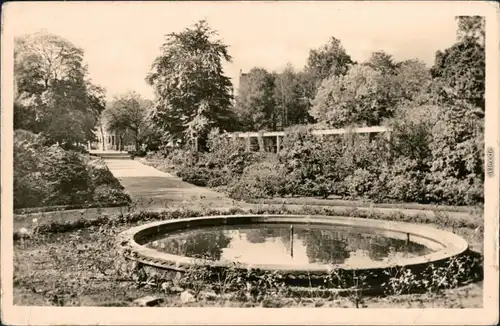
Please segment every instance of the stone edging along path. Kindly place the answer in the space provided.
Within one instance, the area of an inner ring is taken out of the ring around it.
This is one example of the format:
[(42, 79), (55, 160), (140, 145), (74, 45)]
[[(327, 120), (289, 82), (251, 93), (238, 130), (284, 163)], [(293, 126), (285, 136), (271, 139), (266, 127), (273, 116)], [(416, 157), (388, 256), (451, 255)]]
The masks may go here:
[(36, 207), (18, 208), (14, 209), (14, 214), (17, 215), (33, 214), (42, 213), (47, 213), (64, 211), (77, 210), (97, 208), (104, 208), (125, 207), (129, 206), (129, 202), (101, 202), (101, 203), (66, 205), (48, 206), (40, 207)]
[[(361, 265), (335, 265), (320, 267), (268, 264), (255, 265), (239, 264), (238, 269), (255, 269), (263, 271), (276, 271), (284, 274), (285, 279), (291, 280), (306, 279), (319, 279), (329, 275), (334, 270), (343, 270), (344, 272), (369, 273), (380, 282), (384, 270), (390, 269), (398, 266), (404, 266), (414, 271), (425, 269), (430, 263), (437, 264), (444, 263), (450, 259), (462, 255), (468, 251), (468, 244), (464, 239), (455, 234), (423, 225), (389, 221), (332, 216), (282, 215), (263, 215), (211, 216), (156, 222), (132, 228), (120, 233), (117, 239), (120, 250), (126, 257), (146, 265), (161, 269), (181, 272), (198, 265), (197, 259), (165, 253), (141, 245), (143, 239), (154, 234), (177, 230), (186, 228), (219, 225), (269, 223), (279, 223), (290, 224), (301, 223), (308, 224), (351, 227), (395, 238), (404, 239), (408, 237), (410, 241), (422, 244), (436, 250), (430, 254), (406, 259), (388, 264), (374, 262)], [(211, 261), (204, 262), (216, 268), (228, 268), (231, 263)]]

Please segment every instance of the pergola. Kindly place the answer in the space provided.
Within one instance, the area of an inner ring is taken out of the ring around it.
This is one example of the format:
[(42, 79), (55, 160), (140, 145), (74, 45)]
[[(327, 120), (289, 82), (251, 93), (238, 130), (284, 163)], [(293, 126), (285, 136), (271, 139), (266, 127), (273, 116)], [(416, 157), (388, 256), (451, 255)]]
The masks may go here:
[[(332, 129), (312, 130), (311, 133), (318, 136), (333, 135), (338, 135), (352, 133), (359, 134), (382, 133), (386, 133), (388, 141), (390, 141), (391, 133), (391, 128), (383, 126), (374, 126), (370, 127), (347, 128), (339, 129)], [(287, 132), (281, 131), (276, 131), (274, 132), (252, 132), (232, 133), (228, 134), (229, 137), (233, 137), (242, 138), (246, 139), (246, 147), (247, 151), (251, 151), (251, 141), (253, 137), (257, 139), (262, 138), (267, 138), (276, 137), (276, 152), (279, 152), (281, 145), (281, 137), (285, 136)]]

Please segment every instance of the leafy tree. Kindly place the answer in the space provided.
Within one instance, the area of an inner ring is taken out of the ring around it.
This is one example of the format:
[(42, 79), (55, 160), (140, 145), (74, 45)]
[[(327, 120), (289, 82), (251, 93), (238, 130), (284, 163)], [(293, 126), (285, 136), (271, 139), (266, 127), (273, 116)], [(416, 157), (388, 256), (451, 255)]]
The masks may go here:
[(484, 191), (483, 187), (484, 177), (484, 119), (478, 119), (474, 109), (470, 104), (464, 104), (468, 106), (457, 105), (444, 107), (439, 116), (438, 123), (432, 128), (432, 140), (429, 145), (432, 155), (432, 163), (428, 180), (428, 195), (432, 201), (436, 201), (467, 205), (480, 202), (484, 199)]
[(445, 104), (458, 104), (466, 102), (479, 109), (477, 113), (481, 118), (484, 114), (484, 109), (485, 101), (484, 97), (485, 85), (485, 56), (484, 37), (484, 18), (478, 17), (467, 18), (466, 16), (458, 19), (459, 27), (458, 32), (460, 36), (458, 42), (446, 50), (437, 52), (435, 63), (431, 70), (432, 76), (442, 84), (442, 88), (440, 96), (440, 101)]
[(337, 77), (333, 76), (323, 81), (313, 102), (313, 106), (310, 113), (317, 121), (323, 122), (332, 127), (345, 127), (353, 124), (374, 125), (378, 125), (385, 119), (391, 116), (394, 110), (395, 105), (395, 101), (391, 79), (379, 72), (365, 65), (356, 65), (351, 68), (345, 76)]
[(433, 128), (439, 123), (439, 119), (442, 113), (442, 108), (437, 106), (432, 105), (413, 106), (413, 105), (400, 107), (396, 113), (390, 124), (392, 128), (391, 139), (391, 153), (394, 158), (401, 157), (414, 161), (416, 169), (420, 171), (429, 171), (429, 165), (432, 161), (432, 154), (430, 148), (430, 144), (433, 138), (432, 133)]
[(379, 71), (384, 74), (395, 74), (399, 65), (392, 56), (388, 54), (383, 51), (378, 51), (372, 53), (368, 61), (364, 63), (366, 65), (377, 71)]
[(246, 75), (239, 87), (235, 108), (241, 130), (253, 131), (258, 130), (269, 129), (276, 130), (278, 116), (275, 107), (275, 102), (273, 96), (274, 86), (274, 79), (272, 75), (263, 68), (253, 68)]
[(431, 145), (434, 155), (433, 169), (436, 171), (443, 171), (446, 175), (461, 178), (472, 173), (480, 178), (483, 178), (483, 167), (482, 158), (484, 135), (483, 136), (484, 120), (478, 120), (473, 111), (460, 107), (448, 107), (440, 112), (439, 119), (433, 129), (433, 141)]
[(393, 88), (397, 97), (398, 105), (402, 105), (417, 102), (420, 104), (428, 103), (428, 98), (425, 96), (430, 93), (428, 92), (432, 82), (430, 72), (425, 63), (417, 59), (412, 59), (401, 62), (396, 69), (392, 78), (393, 82)]
[(149, 113), (152, 107), (152, 102), (143, 98), (135, 92), (129, 92), (115, 97), (108, 108), (104, 111), (104, 115), (108, 129), (117, 132), (122, 140), (125, 132), (130, 131), (132, 132), (136, 144), (136, 148), (139, 149), (141, 141), (141, 134), (146, 127), (147, 119)]
[(457, 37), (458, 41), (462, 41), (469, 38), (475, 39), (478, 43), (484, 46), (485, 38), (485, 21), (484, 17), (480, 16), (457, 16), (456, 19), (458, 23)]
[(140, 142), (141, 146), (145, 146), (146, 151), (156, 151), (160, 149), (162, 144), (162, 140), (163, 134), (162, 130), (152, 121), (150, 113), (147, 115), (143, 123), (143, 127), (140, 132), (139, 137), (140, 135)]
[(281, 127), (285, 128), (292, 125), (307, 123), (310, 118), (308, 112), (310, 101), (307, 95), (307, 91), (301, 84), (300, 75), (296, 73), (291, 65), (288, 63), (283, 72), (275, 74), (275, 85), (274, 94), (276, 105), (281, 122)]
[(88, 77), (87, 69), (83, 62), (83, 51), (68, 41), (58, 36), (44, 32), (40, 32), (15, 39), (14, 70), (16, 90), (14, 108), (14, 129), (25, 129), (37, 133), (41, 133), (49, 144), (59, 143), (67, 147), (95, 139), (94, 131), (100, 114), (104, 108), (103, 89), (91, 83)]
[(330, 76), (341, 76), (346, 74), (353, 62), (339, 40), (334, 37), (332, 37), (328, 43), (317, 49), (310, 50), (308, 59), (307, 60), (306, 70), (312, 73), (317, 85), (324, 79)]
[(354, 63), (338, 39), (332, 36), (328, 43), (319, 48), (310, 50), (305, 68), (300, 77), (301, 78), (302, 92), (304, 97), (312, 100), (315, 96), (318, 89), (324, 79), (333, 76), (341, 76), (345, 74)]
[(171, 135), (172, 139), (184, 141), (198, 137), (203, 139), (211, 128), (218, 127), (224, 130), (231, 130), (234, 123), (232, 107), (231, 80), (224, 74), (222, 65), (224, 61), (232, 61), (226, 46), (221, 40), (216, 40), (212, 38), (218, 34), (208, 26), (207, 21), (198, 21), (192, 28), (187, 28), (179, 33), (171, 33), (166, 36), (167, 40), (162, 47), (162, 53), (154, 60), (151, 71), (147, 78), (148, 83), (154, 87), (157, 97), (156, 105), (153, 111), (153, 121), (162, 129)]
[(484, 17), (458, 17), (457, 42), (449, 48), (436, 53), (435, 63), (430, 72), (433, 78), (431, 85), (429, 97), (429, 103), (439, 105), (440, 109), (431, 130), (431, 139), (428, 145), (428, 149), (431, 153), (430, 164), (430, 172), (427, 177), (427, 187), (426, 194), (429, 201), (446, 202), (457, 204), (467, 204), (481, 202), (484, 192), (482, 187), (484, 175), (483, 163), (484, 151), (484, 104), (485, 68), (484, 27)]

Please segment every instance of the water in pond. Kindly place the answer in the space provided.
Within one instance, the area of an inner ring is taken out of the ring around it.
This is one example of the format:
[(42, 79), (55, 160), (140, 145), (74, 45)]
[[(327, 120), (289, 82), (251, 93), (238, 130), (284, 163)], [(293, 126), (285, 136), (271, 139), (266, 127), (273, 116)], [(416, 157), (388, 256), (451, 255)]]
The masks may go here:
[(293, 242), (289, 224), (257, 224), (255, 225), (242, 225), (220, 226), (181, 230), (152, 238), (145, 239), (144, 245), (154, 249), (172, 254), (198, 258), (205, 258), (213, 260), (235, 261), (250, 264), (286, 264), (319, 266), (330, 264), (340, 264), (357, 265), (369, 262), (388, 262), (405, 258), (428, 254), (431, 250), (422, 245), (400, 239), (396, 239), (368, 233), (363, 233), (358, 230), (334, 226), (316, 226), (300, 224), (294, 225)]

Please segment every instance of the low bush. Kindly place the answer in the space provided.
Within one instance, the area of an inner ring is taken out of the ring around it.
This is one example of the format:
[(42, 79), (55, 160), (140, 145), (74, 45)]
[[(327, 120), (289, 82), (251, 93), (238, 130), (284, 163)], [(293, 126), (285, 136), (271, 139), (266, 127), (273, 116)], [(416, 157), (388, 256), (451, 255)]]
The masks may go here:
[(51, 194), (46, 200), (49, 205), (58, 205), (80, 203), (86, 203), (92, 200), (93, 185), (88, 167), (88, 160), (79, 153), (72, 151), (66, 151), (61, 148), (56, 146), (51, 146), (47, 152), (43, 162), (44, 166), (44, 177), (51, 186)]
[(351, 175), (347, 176), (344, 182), (344, 186), (349, 197), (354, 198), (358, 198), (369, 197), (373, 192), (376, 187), (377, 183), (377, 176), (369, 171), (365, 169), (356, 169)]
[(19, 133), (14, 142), (14, 209), (33, 207), (69, 205), (83, 205), (108, 202), (115, 204), (120, 202), (126, 204), (130, 202), (129, 196), (125, 194), (118, 180), (114, 177), (101, 159), (97, 159), (71, 150), (67, 151), (55, 145), (49, 147), (43, 146), (35, 135), (28, 137), (23, 133)]
[(116, 179), (106, 165), (102, 159), (98, 158), (94, 158), (87, 163), (89, 174), (92, 181), (93, 186), (96, 187), (106, 185), (112, 187), (112, 188), (123, 189), (117, 178)]
[(430, 202), (458, 205), (475, 205), (484, 201), (484, 184), (473, 175), (466, 176), (468, 177), (464, 179), (460, 179), (452, 177), (440, 178), (435, 174), (427, 176), (426, 193), (426, 199)]
[(107, 204), (115, 204), (119, 203), (126, 204), (130, 204), (131, 202), (130, 196), (129, 196), (124, 192), (122, 187), (118, 188), (112, 186), (108, 184), (98, 186), (93, 189), (92, 198), (92, 202), (97, 203), (103, 203), (104, 207)]
[(202, 187), (206, 187), (211, 179), (211, 173), (213, 176), (214, 171), (205, 167), (181, 167), (177, 174), (183, 181)]
[(277, 162), (260, 162), (249, 166), (245, 169), (241, 178), (234, 180), (228, 188), (229, 196), (236, 199), (255, 198), (268, 198), (276, 196), (276, 195), (281, 196), (285, 194), (284, 189), (284, 184), (285, 180), (284, 175), (284, 171)]
[(184, 181), (203, 187), (215, 187), (226, 186), (235, 181), (239, 180), (245, 169), (255, 163), (267, 160), (271, 154), (267, 153), (263, 153), (247, 152), (244, 145), (237, 139), (230, 138), (214, 129), (210, 134), (207, 142), (208, 152), (198, 152), (190, 150), (184, 150), (179, 148), (166, 150), (161, 153), (149, 153), (142, 161), (163, 171), (174, 172)]
[(425, 195), (425, 171), (420, 170), (416, 161), (402, 157), (397, 159), (390, 165), (386, 165), (383, 169), (379, 179), (379, 185), (376, 192), (371, 196), (380, 200), (386, 200), (404, 202), (426, 202)]
[(139, 150), (132, 151), (128, 151), (128, 153), (133, 157), (131, 158), (140, 157), (145, 157), (147, 155), (147, 151), (143, 149), (139, 149)]

